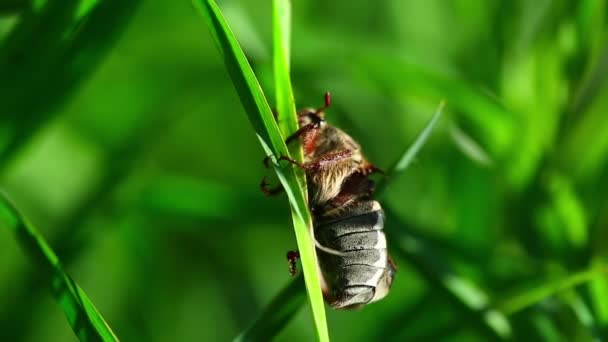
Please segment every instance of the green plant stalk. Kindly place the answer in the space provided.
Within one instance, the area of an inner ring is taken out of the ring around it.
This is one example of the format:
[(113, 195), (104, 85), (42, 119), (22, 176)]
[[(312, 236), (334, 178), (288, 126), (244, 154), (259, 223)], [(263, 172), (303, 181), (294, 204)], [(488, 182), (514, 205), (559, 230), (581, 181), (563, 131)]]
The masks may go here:
[(81, 341), (118, 341), (118, 339), (82, 289), (76, 283), (65, 271), (60, 261), (55, 253), (35, 227), (20, 214), (4, 194), (0, 194), (0, 222), (12, 229), (21, 245), (30, 255), (38, 266), (46, 281), (50, 282), (53, 293), (63, 310), (74, 332)]
[[(194, 6), (205, 20), (222, 57), (245, 110), (263, 148), (267, 155), (278, 156), (290, 156), (289, 152), (258, 81), (235, 37), (214, 0), (193, 0)], [(302, 186), (293, 167), (289, 166), (284, 168), (275, 164), (274, 169), (289, 199), (294, 216), (294, 228), (300, 254), (303, 272), (319, 340), (324, 341), (329, 341), (319, 275), (317, 271), (316, 253), (311, 235), (312, 220), (308, 208), (306, 195), (302, 192)]]
[[(273, 62), (276, 98), (277, 104), (279, 127), (284, 137), (294, 134), (299, 128), (290, 74), (290, 48), (291, 26), (291, 7), (290, 0), (273, 0)], [(311, 295), (311, 305), (316, 329), (320, 340), (329, 340), (324, 304), (323, 299), (318, 297), (314, 301)], [(295, 233), (303, 236), (298, 239), (298, 246), (300, 239), (310, 239), (314, 234), (312, 230), (312, 219), (308, 219), (306, 227), (302, 226), (292, 205), (292, 218), (294, 227), (300, 226)], [(305, 172), (299, 168), (295, 168), (296, 179), (304, 198), (308, 198)], [(303, 153), (302, 148), (298, 143), (288, 147), (291, 155), (295, 156), (297, 160), (303, 161)], [(320, 282), (306, 282), (309, 294), (311, 291), (310, 286), (315, 287), (314, 291), (318, 290)], [(313, 253), (315, 269), (317, 264), (316, 248), (313, 248)], [(310, 232), (308, 238), (303, 232), (306, 228)]]
[[(277, 104), (277, 116), (279, 128), (284, 137), (288, 137), (299, 129), (290, 73), (290, 44), (291, 22), (291, 11), (290, 0), (273, 0), (273, 62), (275, 86), (275, 93)], [(306, 177), (304, 171), (299, 168), (295, 168), (296, 174), (302, 193), (307, 197)], [(289, 152), (297, 161), (303, 161), (303, 152), (301, 146), (297, 144), (293, 144), (292, 146), (288, 146)]]
[[(275, 89), (278, 113), (277, 114), (279, 127), (283, 135), (287, 136), (293, 133), (299, 128), (296, 115), (295, 102), (291, 83), (290, 70), (290, 42), (291, 20), (291, 9), (289, 0), (273, 0), (273, 65), (274, 71)], [(301, 154), (301, 148), (295, 148), (294, 151)]]

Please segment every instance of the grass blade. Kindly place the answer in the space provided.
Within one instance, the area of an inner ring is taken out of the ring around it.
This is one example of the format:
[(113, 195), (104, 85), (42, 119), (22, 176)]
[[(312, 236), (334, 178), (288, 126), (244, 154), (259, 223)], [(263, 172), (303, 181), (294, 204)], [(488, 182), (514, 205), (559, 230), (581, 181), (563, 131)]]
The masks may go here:
[[(608, 277), (597, 277), (591, 281), (588, 285), (588, 289), (590, 296), (592, 300), (594, 311), (597, 317), (597, 320), (601, 325), (608, 326)], [(596, 256), (592, 260), (592, 265), (602, 265), (602, 258)]]
[[(488, 305), (488, 295), (466, 279), (460, 277), (452, 271), (438, 259), (433, 248), (424, 241), (413, 237), (403, 231), (406, 225), (398, 219), (397, 215), (390, 207), (385, 209), (389, 221), (395, 224), (386, 224), (387, 230), (394, 232), (398, 241), (394, 243), (396, 252), (402, 255), (405, 259), (409, 259), (411, 263), (427, 281), (431, 285), (436, 287), (437, 292), (441, 293), (449, 300), (466, 316), (490, 338), (498, 340), (507, 338), (511, 333), (510, 324), (502, 314)], [(378, 196), (382, 196), (390, 180), (408, 167), (426, 142), (442, 113), (446, 103), (442, 101), (430, 120), (413, 142), (387, 172), (387, 176), (378, 185), (377, 192)], [(391, 225), (395, 229), (390, 229)]]
[(84, 81), (97, 67), (123, 32), (141, 0), (137, 0), (125, 2), (120, 0), (92, 1), (85, 0), (67, 0), (63, 1), (47, 1), (40, 9), (24, 11), (15, 27), (7, 37), (0, 42), (0, 104), (4, 114), (0, 117), (0, 125), (5, 126), (7, 137), (0, 145), (0, 168), (9, 164), (8, 162), (25, 143), (47, 122), (60, 106), (66, 102), (80, 83)]
[(469, 135), (459, 127), (453, 123), (449, 129), (449, 133), (453, 141), (460, 151), (466, 156), (473, 161), (484, 167), (490, 167), (493, 165), (493, 161), (487, 152)]
[(450, 266), (435, 248), (425, 240), (417, 238), (406, 232), (407, 225), (399, 219), (395, 211), (389, 207), (385, 207), (387, 218), (386, 230), (393, 237), (391, 250), (405, 259), (424, 277), (428, 285), (433, 288), (435, 292), (446, 298), (463, 317), (467, 317), (467, 321), (482, 332), (492, 340), (501, 340), (508, 339), (511, 335), (511, 325), (502, 312), (491, 305), (489, 295), (470, 280), (459, 275), (452, 270)]
[[(168, 101), (164, 100), (155, 107), (154, 111), (146, 115), (147, 120), (134, 128), (129, 133), (120, 144), (112, 145), (107, 152), (102, 167), (98, 169), (101, 176), (96, 184), (81, 198), (77, 207), (68, 216), (49, 228), (55, 230), (55, 234), (47, 241), (54, 247), (54, 251), (61, 260), (64, 267), (70, 267), (87, 248), (91, 243), (94, 230), (87, 223), (97, 215), (110, 207), (116, 187), (132, 174), (136, 165), (147, 152), (153, 148), (149, 140), (149, 136), (161, 136), (181, 114), (173, 113), (183, 113), (185, 108), (189, 108), (194, 102), (183, 97), (178, 101)], [(16, 292), (12, 293), (11, 298), (0, 310), (0, 317), (11, 317), (11, 320), (0, 320), (0, 339), (23, 341), (32, 323), (33, 317), (29, 311), (19, 308), (34, 306), (45, 293), (44, 278), (34, 269), (29, 269), (21, 278), (16, 280), (22, 284)], [(181, 198), (174, 206), (184, 202), (182, 197), (175, 196), (171, 198)], [(167, 195), (174, 194), (179, 185), (171, 184), (174, 192)], [(197, 190), (196, 186), (189, 185), (189, 190)], [(201, 198), (197, 198), (197, 204), (204, 203)], [(178, 89), (179, 94), (184, 95), (184, 90)], [(186, 98), (194, 98), (194, 91), (191, 95)], [(214, 198), (220, 197), (217, 193)]]
[(560, 296), (562, 301), (572, 310), (572, 312), (577, 319), (580, 326), (585, 328), (591, 337), (596, 341), (602, 341), (599, 331), (600, 331), (599, 327), (590, 307), (583, 298), (577, 291), (571, 289), (567, 291)]
[(304, 283), (300, 276), (289, 283), (272, 301), (264, 310), (264, 311), (254, 323), (254, 324), (238, 336), (234, 342), (249, 341), (269, 341), (279, 332), (283, 329), (286, 324), (292, 319), (305, 302), (305, 298), (304, 294), (305, 290)]
[(83, 291), (65, 271), (57, 256), (45, 240), (31, 223), (26, 220), (15, 208), (3, 194), (0, 197), (0, 217), (4, 225), (13, 230), (23, 248), (28, 252), (38, 265), (40, 272), (44, 274), (46, 279), (51, 285), (53, 293), (59, 302), (74, 332), (81, 341), (119, 341), (111, 329)]
[(608, 265), (599, 265), (570, 275), (560, 280), (554, 281), (549, 281), (538, 287), (524, 291), (518, 294), (504, 300), (498, 304), (502, 311), (510, 315), (518, 312), (543, 300), (560, 292), (565, 291), (577, 286), (591, 281), (607, 274), (608, 272)]
[[(292, 89), (290, 73), (290, 42), (291, 20), (291, 9), (289, 0), (273, 0), (273, 62), (275, 82), (275, 87), (278, 115), (278, 122), (282, 133), (286, 136), (294, 132), (298, 129), (298, 125), (296, 117), (295, 101)], [(298, 148), (300, 154), (302, 148)]]
[[(274, 119), (267, 101), (257, 79), (236, 39), (216, 3), (212, 0), (193, 0), (196, 9), (204, 18), (209, 28), (217, 46), (224, 59), (225, 65), (261, 144), (267, 154), (277, 156), (290, 156), (277, 124)], [(275, 171), (289, 198), (294, 218), (294, 227), (305, 281), (319, 340), (324, 341), (329, 340), (323, 299), (320, 287), (320, 280), (317, 272), (316, 251), (310, 234), (312, 222), (307, 203), (307, 199), (300, 182), (293, 167), (289, 166), (284, 168), (275, 165)]]
[(428, 139), (439, 118), (441, 115), (445, 106), (445, 101), (441, 101), (436, 111), (425, 127), (419, 134), (411, 145), (406, 148), (400, 159), (399, 159), (388, 169), (387, 176), (383, 181), (378, 184), (376, 194), (380, 197), (384, 192), (387, 186), (397, 174), (407, 169), (415, 157), (424, 145)]

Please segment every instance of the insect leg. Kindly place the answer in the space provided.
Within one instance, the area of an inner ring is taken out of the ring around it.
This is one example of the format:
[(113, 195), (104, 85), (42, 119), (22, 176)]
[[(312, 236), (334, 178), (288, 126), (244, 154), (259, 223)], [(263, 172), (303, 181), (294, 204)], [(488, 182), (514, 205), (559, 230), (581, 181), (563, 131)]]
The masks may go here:
[(303, 163), (303, 164), (297, 161), (286, 156), (282, 156), (278, 158), (279, 161), (282, 160), (286, 161), (308, 171), (317, 171), (332, 166), (332, 165), (349, 158), (353, 155), (351, 150), (345, 150), (340, 152), (330, 153), (326, 154), (311, 162)]
[[(263, 177), (261, 181), (259, 186), (261, 191), (267, 196), (272, 196), (277, 195), (283, 192), (283, 188), (281, 184), (278, 185), (272, 188), (269, 187), (270, 184), (266, 178), (267, 177)], [(270, 168), (270, 166), (271, 156), (266, 156), (263, 161), (263, 163), (266, 168)]]
[(321, 125), (321, 120), (317, 122), (313, 122), (303, 126), (300, 128), (286, 139), (285, 143), (288, 144), (296, 140), (301, 137), (305, 137), (318, 129)]
[(283, 160), (288, 162), (299, 167), (303, 169), (307, 169), (306, 164), (303, 164), (297, 161), (286, 156), (282, 156), (278, 158), (279, 161)]
[(300, 259), (300, 256), (299, 251), (295, 250), (297, 251), (288, 251), (286, 256), (289, 264), (289, 271), (291, 276), (295, 276), (296, 272), (296, 262), (299, 257)]
[(260, 189), (264, 194), (268, 196), (272, 196), (277, 195), (283, 192), (283, 188), (281, 184), (278, 185), (272, 188), (269, 187), (269, 183), (266, 178), (265, 176), (260, 183)]
[(335, 164), (344, 160), (349, 159), (352, 155), (352, 150), (345, 150), (338, 152), (330, 153), (323, 155), (317, 159), (311, 162), (304, 164), (305, 169), (310, 170), (319, 170), (330, 167)]
[(366, 176), (374, 173), (378, 173), (382, 175), (386, 176), (386, 173), (381, 169), (370, 163), (366, 161), (365, 161), (360, 168), (360, 170), (361, 174), (366, 175)]

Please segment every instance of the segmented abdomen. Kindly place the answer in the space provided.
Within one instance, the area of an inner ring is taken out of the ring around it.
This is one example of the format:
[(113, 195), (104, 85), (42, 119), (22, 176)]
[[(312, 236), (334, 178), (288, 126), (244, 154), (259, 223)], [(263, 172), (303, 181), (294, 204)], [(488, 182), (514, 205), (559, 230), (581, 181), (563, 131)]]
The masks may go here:
[(350, 216), (343, 216), (330, 221), (323, 221), (315, 224), (315, 237), (319, 243), (326, 247), (342, 253), (344, 255), (334, 255), (318, 249), (319, 264), (329, 291), (326, 295), (330, 300), (331, 305), (337, 308), (346, 307), (352, 307), (368, 303), (374, 298), (375, 291), (387, 268), (388, 258), (386, 239), (383, 229), (384, 223), (384, 214), (377, 203), (373, 201), (366, 201), (359, 204), (360, 208), (369, 208), (367, 213), (355, 208), (356, 215)]

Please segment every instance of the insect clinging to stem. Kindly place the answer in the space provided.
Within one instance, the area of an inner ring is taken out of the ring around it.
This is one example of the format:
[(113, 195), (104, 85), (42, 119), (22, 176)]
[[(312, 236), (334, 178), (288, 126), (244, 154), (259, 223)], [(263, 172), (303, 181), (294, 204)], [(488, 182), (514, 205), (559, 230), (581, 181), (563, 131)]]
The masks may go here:
[[(301, 163), (281, 155), (278, 160), (283, 160), (302, 168), (306, 174), (309, 198), (308, 199), (313, 218), (313, 231), (318, 253), (318, 264), (321, 277), (321, 284), (325, 300), (335, 309), (353, 309), (384, 298), (389, 292), (397, 268), (387, 249), (386, 237), (383, 230), (384, 224), (384, 213), (379, 203), (372, 199), (376, 184), (369, 178), (370, 173), (381, 172), (363, 156), (360, 146), (353, 138), (343, 131), (325, 122), (325, 111), (331, 104), (330, 94), (326, 92), (324, 106), (318, 109), (306, 108), (297, 112), (299, 128), (296, 132), (287, 138), (286, 143), (301, 141), (305, 160)], [(279, 193), (281, 188), (268, 188), (268, 184), (264, 178), (260, 186), (264, 193), (271, 195)], [(296, 252), (288, 252), (288, 259), (291, 273), (295, 274), (295, 260), (300, 255)], [(269, 156), (263, 162), (268, 166)]]

